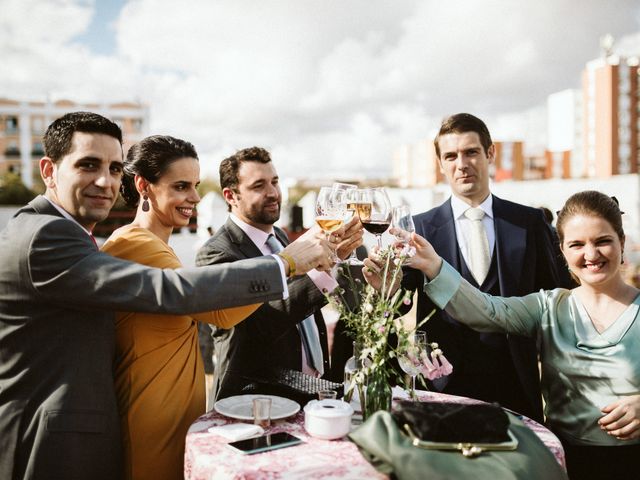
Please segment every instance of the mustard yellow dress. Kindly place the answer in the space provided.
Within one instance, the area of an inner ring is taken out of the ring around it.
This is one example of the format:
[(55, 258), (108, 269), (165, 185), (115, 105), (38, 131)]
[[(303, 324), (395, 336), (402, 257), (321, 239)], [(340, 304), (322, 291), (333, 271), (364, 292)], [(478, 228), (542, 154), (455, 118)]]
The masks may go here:
[[(205, 412), (205, 375), (198, 343), (197, 320), (225, 328), (231, 328), (255, 311), (260, 306), (256, 304), (187, 316), (118, 312), (116, 318), (116, 350), (115, 383), (122, 429), (125, 466), (124, 477), (128, 479), (182, 479), (185, 439), (188, 428), (196, 418)], [(103, 251), (117, 257), (154, 267), (175, 269), (181, 267), (179, 259), (168, 245), (147, 229), (139, 227), (123, 227), (114, 233), (102, 247)]]

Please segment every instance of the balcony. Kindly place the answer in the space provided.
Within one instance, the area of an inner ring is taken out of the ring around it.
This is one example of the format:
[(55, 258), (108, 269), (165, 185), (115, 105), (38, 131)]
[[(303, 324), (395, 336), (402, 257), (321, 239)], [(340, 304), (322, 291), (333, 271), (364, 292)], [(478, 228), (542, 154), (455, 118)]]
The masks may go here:
[(20, 155), (20, 151), (18, 148), (9, 146), (9, 147), (6, 148), (4, 154), (7, 157), (19, 157)]

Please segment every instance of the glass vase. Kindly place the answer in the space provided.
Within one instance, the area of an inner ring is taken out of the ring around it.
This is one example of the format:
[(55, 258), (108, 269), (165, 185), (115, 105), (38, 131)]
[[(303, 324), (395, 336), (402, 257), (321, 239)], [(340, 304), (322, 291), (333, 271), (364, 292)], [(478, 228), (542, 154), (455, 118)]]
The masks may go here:
[(373, 370), (367, 377), (366, 389), (363, 390), (364, 398), (362, 405), (362, 410), (363, 420), (368, 419), (374, 412), (381, 410), (390, 411), (392, 403), (392, 389), (389, 383), (387, 376), (380, 372)]
[(348, 359), (345, 365), (344, 372), (344, 400), (348, 402), (354, 403), (354, 409), (360, 410), (360, 391), (363, 385), (359, 384), (357, 380), (357, 375), (363, 367), (369, 367), (371, 364), (371, 360), (367, 358), (363, 361), (361, 358), (362, 342), (358, 341), (353, 341), (353, 356)]

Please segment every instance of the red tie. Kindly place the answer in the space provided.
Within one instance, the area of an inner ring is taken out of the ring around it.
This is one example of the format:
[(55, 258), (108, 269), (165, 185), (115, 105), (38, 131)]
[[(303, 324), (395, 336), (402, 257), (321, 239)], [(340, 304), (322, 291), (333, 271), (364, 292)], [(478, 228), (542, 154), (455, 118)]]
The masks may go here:
[(89, 234), (90, 237), (92, 241), (96, 247), (98, 249), (99, 249), (98, 246), (97, 241), (96, 243), (95, 237), (91, 234)]

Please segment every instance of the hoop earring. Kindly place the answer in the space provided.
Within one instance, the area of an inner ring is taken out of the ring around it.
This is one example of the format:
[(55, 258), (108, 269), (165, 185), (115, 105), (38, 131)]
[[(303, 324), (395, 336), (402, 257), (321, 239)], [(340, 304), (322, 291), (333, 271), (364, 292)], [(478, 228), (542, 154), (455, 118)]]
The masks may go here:
[(143, 195), (142, 211), (144, 212), (148, 212), (150, 208), (149, 206), (148, 197), (146, 193)]

